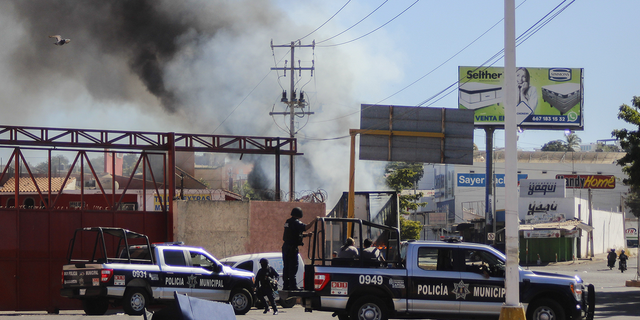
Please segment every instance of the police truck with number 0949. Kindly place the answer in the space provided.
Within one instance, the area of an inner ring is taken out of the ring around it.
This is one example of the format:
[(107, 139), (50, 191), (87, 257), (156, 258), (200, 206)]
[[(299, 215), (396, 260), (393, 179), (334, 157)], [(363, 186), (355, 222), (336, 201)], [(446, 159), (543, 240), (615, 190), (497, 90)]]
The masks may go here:
[[(392, 318), (498, 318), (505, 300), (505, 256), (499, 251), (488, 245), (453, 241), (400, 241), (398, 228), (381, 225), (357, 219), (337, 218), (319, 218), (308, 246), (308, 257), (312, 263), (305, 266), (304, 290), (288, 294), (299, 296), (306, 311), (328, 311), (341, 320), (384, 320)], [(578, 277), (531, 271), (519, 268), (519, 278), (520, 300), (524, 307), (528, 320), (564, 320), (593, 319), (595, 299), (594, 285), (587, 285)], [(370, 238), (386, 259), (375, 260), (334, 258), (332, 253), (339, 248), (346, 237), (354, 238), (362, 254), (364, 238)]]

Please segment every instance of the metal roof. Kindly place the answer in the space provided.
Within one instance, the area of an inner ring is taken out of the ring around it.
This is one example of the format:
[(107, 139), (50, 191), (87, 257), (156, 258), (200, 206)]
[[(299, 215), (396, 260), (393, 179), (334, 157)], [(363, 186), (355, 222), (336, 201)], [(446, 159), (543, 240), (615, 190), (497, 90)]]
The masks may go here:
[(519, 226), (519, 230), (567, 230), (567, 231), (576, 229), (576, 228), (584, 230), (588, 232), (593, 230), (594, 228), (577, 219), (571, 219), (573, 220), (568, 220), (560, 222), (541, 223), (535, 224), (522, 224)]

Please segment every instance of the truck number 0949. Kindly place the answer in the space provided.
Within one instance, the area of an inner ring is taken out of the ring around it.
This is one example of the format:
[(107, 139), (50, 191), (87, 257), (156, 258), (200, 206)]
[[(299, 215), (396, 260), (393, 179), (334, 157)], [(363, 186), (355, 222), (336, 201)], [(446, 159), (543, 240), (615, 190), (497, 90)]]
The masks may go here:
[(359, 278), (359, 283), (362, 284), (367, 284), (367, 285), (371, 284), (378, 285), (382, 285), (383, 283), (383, 277), (380, 275), (360, 275)]

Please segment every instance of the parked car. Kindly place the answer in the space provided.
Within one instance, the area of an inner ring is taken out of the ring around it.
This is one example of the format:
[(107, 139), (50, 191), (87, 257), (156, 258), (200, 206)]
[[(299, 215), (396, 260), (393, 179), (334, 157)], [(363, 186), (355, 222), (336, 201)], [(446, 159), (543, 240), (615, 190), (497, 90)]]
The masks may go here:
[[(283, 285), (283, 281), (282, 277), (283, 273), (283, 267), (282, 252), (269, 252), (265, 253), (258, 253), (233, 256), (218, 260), (223, 264), (229, 266), (235, 269), (247, 270), (256, 274), (260, 267), (259, 259), (265, 258), (269, 261), (269, 265), (273, 267), (277, 271), (280, 276), (278, 283), (278, 290), (282, 290)], [(302, 287), (304, 275), (304, 262), (301, 256), (298, 254), (299, 266), (296, 276), (297, 284), (298, 287)], [(278, 303), (285, 308), (290, 308), (294, 306), (296, 302), (296, 298), (292, 297), (284, 300), (278, 298)]]

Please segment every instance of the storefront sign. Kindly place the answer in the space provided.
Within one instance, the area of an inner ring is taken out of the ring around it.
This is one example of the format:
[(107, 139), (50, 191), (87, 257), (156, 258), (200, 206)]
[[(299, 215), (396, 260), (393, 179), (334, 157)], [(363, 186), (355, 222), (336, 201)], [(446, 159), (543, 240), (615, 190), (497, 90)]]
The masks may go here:
[[(458, 173), (457, 178), (457, 187), (485, 187), (485, 173)], [(496, 187), (505, 187), (505, 182), (504, 180), (505, 174), (496, 174), (494, 179)], [(520, 181), (527, 178), (529, 174), (518, 174), (518, 181)]]
[(541, 198), (564, 198), (566, 193), (565, 181), (561, 179), (525, 179), (520, 182), (520, 197)]
[(616, 180), (614, 175), (568, 175), (558, 174), (555, 179), (564, 179), (566, 182), (566, 188), (583, 189), (614, 189)]
[(524, 231), (524, 238), (559, 238), (560, 236), (560, 230), (528, 230)]

